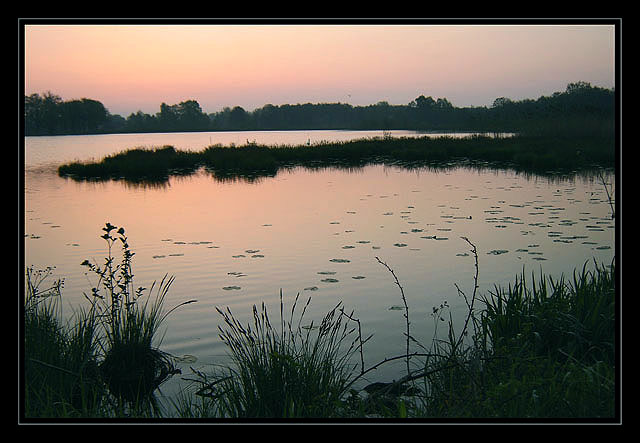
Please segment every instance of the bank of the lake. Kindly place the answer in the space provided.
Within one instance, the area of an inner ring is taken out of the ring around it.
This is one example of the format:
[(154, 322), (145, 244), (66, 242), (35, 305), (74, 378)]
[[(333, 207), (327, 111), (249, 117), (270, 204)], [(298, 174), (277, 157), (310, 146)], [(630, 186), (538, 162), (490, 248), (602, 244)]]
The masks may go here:
[[(279, 323), (277, 313), (254, 308), (255, 330), (245, 328), (228, 312), (219, 311), (226, 321), (220, 332), (234, 357), (235, 365), (215, 374), (189, 373), (197, 388), (181, 396), (175, 403), (179, 419), (225, 419), (249, 421), (272, 419), (293, 421), (385, 419), (452, 420), (567, 420), (612, 422), (619, 412), (616, 397), (618, 366), (616, 328), (616, 262), (590, 270), (577, 270), (571, 278), (554, 280), (541, 274), (538, 279), (518, 275), (513, 285), (483, 296), (474, 293), (464, 294), (470, 314), (464, 326), (449, 324), (449, 329), (417, 352), (400, 349), (388, 361), (398, 358), (420, 360), (422, 365), (394, 383), (372, 383), (358, 390), (352, 388), (354, 381), (376, 368), (357, 365), (364, 338), (358, 331), (350, 338), (343, 325), (359, 321), (343, 311), (334, 309), (326, 316), (315, 335), (300, 328), (305, 309), (287, 306), (292, 320)], [(100, 346), (86, 346), (97, 339), (96, 329), (78, 334), (97, 322), (90, 314), (80, 317), (81, 324), (64, 327), (58, 322), (49, 305), (60, 290), (40, 291), (32, 284), (26, 303), (27, 325), (25, 417), (32, 419), (92, 419), (169, 418), (152, 400), (128, 403), (103, 386), (104, 366)], [(434, 321), (446, 319), (448, 306), (442, 305), (433, 311)], [(357, 346), (345, 352), (342, 343), (353, 339)], [(56, 353), (42, 343), (55, 344)]]

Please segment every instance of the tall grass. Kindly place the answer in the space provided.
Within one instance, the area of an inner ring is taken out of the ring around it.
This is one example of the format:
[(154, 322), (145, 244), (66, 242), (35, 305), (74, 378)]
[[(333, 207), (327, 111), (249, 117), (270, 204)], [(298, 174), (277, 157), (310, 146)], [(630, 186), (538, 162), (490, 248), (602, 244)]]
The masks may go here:
[(455, 339), (444, 340), (425, 365), (425, 395), (419, 402), (418, 415), (432, 417), (473, 417), (535, 419), (582, 419), (589, 418), (612, 419), (616, 413), (616, 331), (615, 267), (613, 262), (609, 269), (596, 263), (594, 271), (587, 271), (585, 262), (581, 272), (574, 272), (573, 280), (555, 279), (542, 275), (527, 282), (524, 272), (505, 288), (495, 287), (495, 291), (480, 298), (484, 307), (473, 316), (474, 328), (473, 340), (463, 349), (453, 346)]
[(23, 412), (26, 417), (73, 417), (93, 415), (99, 408), (103, 390), (98, 380), (99, 376), (97, 356), (98, 336), (97, 325), (95, 317), (81, 309), (76, 312), (69, 324), (62, 324), (60, 311), (62, 280), (57, 280), (49, 287), (42, 287), (50, 276), (53, 268), (38, 270), (29, 267), (26, 271), (24, 309), (24, 383)]
[[(280, 292), (279, 318), (273, 321), (265, 305), (253, 306), (252, 321), (246, 325), (237, 320), (229, 309), (216, 308), (223, 321), (218, 331), (232, 358), (231, 364), (208, 374), (193, 369), (196, 391), (177, 404), (180, 417), (200, 418), (283, 419), (384, 417), (388, 418), (449, 419), (612, 420), (617, 416), (618, 356), (615, 263), (587, 270), (587, 263), (569, 279), (518, 275), (513, 284), (478, 295), (478, 251), (464, 236), (475, 258), (474, 290), (468, 295), (455, 285), (468, 310), (462, 324), (455, 324), (446, 301), (433, 308), (434, 334), (430, 344), (422, 345), (411, 335), (408, 303), (403, 288), (390, 267), (378, 259), (394, 277), (405, 306), (405, 350), (367, 368), (362, 357), (370, 337), (363, 339), (359, 320), (338, 304), (317, 323), (305, 318), (311, 298), (302, 306), (297, 295), (289, 311)], [(74, 328), (60, 325), (57, 305), (63, 282), (58, 281), (46, 288), (40, 287), (50, 270), (40, 274), (27, 269), (25, 305), (25, 415), (29, 417), (103, 417), (163, 414), (149, 399), (149, 395), (175, 371), (170, 357), (154, 346), (154, 338), (162, 321), (172, 312), (161, 309), (173, 278), (165, 278), (156, 288), (155, 302), (140, 300), (145, 288), (132, 289), (131, 254), (124, 231), (107, 223), (103, 232), (110, 249), (103, 265), (83, 263), (98, 276), (98, 285), (92, 289), (90, 310), (78, 312)], [(371, 383), (361, 388), (356, 384), (384, 364), (406, 359), (406, 374), (394, 381)], [(117, 264), (110, 252), (116, 242), (123, 246), (123, 260)]]
[[(182, 417), (251, 418), (410, 418), (424, 420), (474, 419), (563, 420), (613, 420), (617, 415), (616, 394), (616, 337), (615, 262), (608, 267), (596, 265), (593, 271), (587, 270), (587, 264), (570, 279), (541, 276), (527, 281), (524, 272), (505, 288), (497, 287), (486, 295), (478, 294), (478, 254), (475, 245), (463, 237), (476, 257), (473, 294), (466, 294), (456, 286), (468, 309), (462, 324), (454, 324), (448, 302), (433, 308), (434, 334), (430, 344), (424, 345), (411, 336), (408, 305), (402, 286), (389, 266), (378, 259), (393, 276), (405, 303), (406, 325), (404, 351), (366, 368), (362, 357), (366, 340), (362, 339), (359, 320), (345, 313), (339, 305), (327, 314), (313, 335), (313, 324), (302, 326), (308, 300), (296, 324), (294, 317), (298, 297), (294, 303), (289, 320), (285, 321), (281, 294), (280, 323), (273, 326), (265, 307), (253, 309), (253, 325), (243, 325), (235, 319), (230, 311), (218, 309), (226, 327), (220, 329), (220, 336), (227, 345), (234, 364), (214, 374), (207, 374), (194, 370), (198, 402), (186, 399), (178, 408)], [(406, 375), (390, 382), (375, 382), (359, 388), (357, 383), (384, 364), (406, 359)], [(439, 324), (445, 324), (445, 331), (439, 331)]]
[[(63, 286), (59, 280), (46, 290), (39, 288), (50, 272), (34, 272), (31, 268), (26, 271), (26, 290), (24, 306), (25, 342), (25, 417), (102, 417), (157, 416), (162, 413), (153, 394), (156, 389), (173, 374), (177, 373), (170, 355), (160, 350), (157, 335), (160, 325), (173, 310), (192, 301), (185, 302), (166, 312), (163, 308), (166, 295), (174, 279), (165, 277), (158, 286), (155, 282), (145, 295), (146, 288), (140, 287), (134, 290), (131, 252), (124, 229), (106, 223), (102, 237), (108, 244), (108, 252), (103, 265), (85, 260), (82, 264), (99, 278), (86, 297), (90, 304), (89, 309), (79, 309), (69, 325), (62, 325), (56, 306)], [(116, 242), (122, 246), (122, 259), (118, 263), (112, 252)], [(151, 299), (155, 288), (155, 298)]]
[(221, 340), (228, 346), (234, 364), (212, 377), (200, 374), (198, 395), (207, 398), (210, 410), (216, 410), (220, 416), (238, 418), (301, 418), (333, 416), (341, 406), (341, 401), (355, 366), (351, 359), (357, 347), (356, 341), (348, 342), (354, 331), (347, 318), (341, 314), (340, 305), (331, 310), (317, 325), (312, 322), (305, 325), (305, 314), (310, 298), (304, 306), (301, 313), (297, 314), (298, 296), (294, 302), (287, 320), (285, 316), (282, 292), (280, 298), (280, 318), (277, 325), (273, 324), (264, 303), (259, 310), (254, 304), (253, 311), (253, 324), (243, 325), (234, 318), (230, 310), (217, 309), (224, 321), (225, 327), (219, 327)]

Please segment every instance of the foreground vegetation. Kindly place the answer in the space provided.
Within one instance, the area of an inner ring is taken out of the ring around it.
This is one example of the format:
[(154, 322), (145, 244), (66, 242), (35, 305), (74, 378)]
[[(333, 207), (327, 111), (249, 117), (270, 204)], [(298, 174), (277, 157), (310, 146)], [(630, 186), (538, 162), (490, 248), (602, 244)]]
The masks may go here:
[[(26, 269), (24, 308), (24, 344), (23, 367), (24, 371), (23, 414), (29, 418), (46, 418), (57, 417), (74, 418), (97, 417), (153, 416), (158, 414), (158, 405), (152, 393), (176, 371), (171, 356), (158, 349), (155, 345), (157, 330), (170, 312), (163, 312), (164, 299), (173, 280), (165, 277), (158, 286), (154, 284), (145, 296), (146, 288), (133, 286), (132, 259), (134, 253), (130, 251), (124, 229), (106, 223), (102, 237), (108, 244), (108, 253), (103, 265), (85, 260), (82, 264), (98, 279), (89, 296), (85, 294), (90, 306), (88, 310), (81, 308), (75, 312), (69, 325), (62, 324), (59, 309), (63, 281), (59, 280), (47, 287), (42, 287), (53, 269), (38, 270)], [(111, 250), (117, 242), (122, 248), (122, 260), (118, 263)], [(150, 296), (156, 288), (155, 300)]]
[[(338, 304), (317, 324), (304, 319), (309, 300), (300, 308), (297, 297), (290, 308), (286, 308), (281, 293), (279, 319), (273, 321), (264, 305), (253, 308), (253, 324), (241, 325), (229, 309), (217, 309), (224, 323), (218, 331), (232, 358), (232, 364), (211, 374), (194, 370), (184, 378), (192, 382), (193, 391), (174, 401), (178, 416), (183, 419), (299, 419), (348, 420), (374, 418), (456, 420), (460, 419), (611, 420), (617, 416), (618, 352), (615, 264), (576, 271), (571, 279), (554, 280), (543, 275), (526, 280), (524, 272), (507, 288), (496, 287), (485, 295), (477, 294), (478, 267), (476, 247), (465, 237), (475, 258), (474, 292), (469, 295), (457, 288), (468, 309), (463, 324), (454, 325), (447, 302), (433, 308), (433, 324), (449, 321), (444, 336), (436, 332), (430, 344), (418, 343), (411, 335), (409, 310), (401, 283), (387, 264), (377, 259), (395, 280), (404, 304), (406, 324), (406, 348), (368, 368), (364, 358), (369, 337), (362, 337), (360, 321)], [(61, 281), (45, 289), (40, 287), (48, 274), (27, 270), (24, 316), (24, 376), (23, 411), (26, 418), (85, 418), (168, 417), (154, 401), (153, 393), (162, 382), (176, 373), (171, 357), (152, 345), (156, 329), (171, 311), (164, 313), (162, 307), (172, 279), (162, 280), (154, 304), (142, 303), (144, 288), (133, 289), (130, 253), (123, 230), (108, 224), (103, 228), (110, 252), (103, 266), (83, 262), (99, 279), (88, 298), (91, 308), (80, 312), (69, 325), (62, 325), (53, 307), (61, 294)], [(378, 367), (396, 360), (406, 361), (406, 374), (392, 382), (364, 383)], [(116, 265), (110, 249), (117, 242), (123, 246), (123, 259)]]
[(132, 149), (106, 157), (99, 162), (74, 162), (62, 165), (58, 169), (58, 175), (79, 180), (97, 180), (122, 179), (132, 182), (164, 182), (173, 174), (190, 174), (202, 166), (220, 180), (230, 177), (252, 178), (275, 175), (280, 168), (299, 166), (313, 168), (330, 166), (337, 167), (360, 167), (369, 164), (385, 163), (410, 167), (430, 166), (434, 167), (448, 166), (456, 162), (471, 162), (494, 167), (508, 167), (543, 174), (552, 171), (574, 171), (583, 169), (603, 167), (609, 168), (615, 166), (615, 144), (612, 137), (561, 137), (521, 136), (494, 138), (486, 136), (473, 136), (468, 138), (437, 137), (397, 138), (387, 137), (339, 142), (325, 142), (307, 146), (267, 146), (254, 144), (226, 147), (217, 144), (198, 152), (176, 150), (170, 146), (153, 149)]

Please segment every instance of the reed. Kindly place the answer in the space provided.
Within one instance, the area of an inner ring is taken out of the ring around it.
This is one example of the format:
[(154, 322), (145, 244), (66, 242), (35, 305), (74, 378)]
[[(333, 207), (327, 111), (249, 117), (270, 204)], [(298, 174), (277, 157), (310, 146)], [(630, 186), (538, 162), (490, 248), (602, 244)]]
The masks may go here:
[(104, 391), (99, 381), (98, 360), (98, 331), (95, 317), (83, 310), (78, 310), (68, 324), (61, 323), (60, 308), (63, 280), (56, 280), (51, 286), (42, 287), (51, 275), (53, 267), (38, 271), (28, 267), (25, 274), (23, 375), (24, 379), (23, 414), (27, 418), (68, 417), (79, 417), (94, 416), (100, 413), (102, 395)]
[(323, 142), (312, 145), (290, 146), (268, 146), (251, 143), (241, 146), (226, 147), (219, 145), (211, 146), (199, 152), (178, 151), (169, 146), (156, 149), (131, 149), (105, 158), (98, 162), (74, 162), (58, 167), (58, 175), (79, 180), (122, 179), (133, 182), (165, 182), (170, 175), (191, 173), (203, 166), (210, 171), (224, 179), (232, 176), (273, 176), (281, 167), (302, 166), (311, 168), (332, 166), (347, 167), (360, 167), (370, 164), (391, 164), (408, 167), (428, 166), (437, 167), (449, 167), (452, 162), (480, 162), (513, 169), (544, 174), (554, 171), (571, 171), (614, 166), (615, 152), (613, 139), (604, 137), (566, 137), (518, 136), (503, 138), (492, 138), (484, 136), (474, 136), (466, 138), (444, 137), (435, 138), (421, 137), (393, 138), (389, 137), (362, 139), (343, 142)]
[[(463, 323), (455, 325), (447, 302), (433, 308), (434, 334), (430, 345), (424, 345), (411, 336), (408, 298), (391, 267), (377, 259), (393, 276), (405, 306), (405, 350), (366, 368), (363, 355), (370, 337), (362, 338), (360, 321), (339, 303), (317, 323), (305, 319), (311, 298), (301, 307), (298, 296), (286, 312), (281, 290), (278, 321), (273, 322), (265, 305), (253, 306), (251, 324), (242, 324), (229, 309), (216, 308), (224, 323), (217, 329), (232, 358), (232, 364), (208, 375), (193, 368), (194, 395), (182, 399), (177, 414), (188, 418), (261, 419), (409, 418), (434, 420), (453, 419), (597, 420), (610, 421), (619, 413), (616, 401), (618, 371), (615, 262), (589, 270), (586, 264), (570, 278), (526, 277), (524, 272), (505, 288), (497, 286), (486, 295), (478, 294), (478, 251), (472, 242), (463, 237), (475, 258), (474, 290), (469, 296), (455, 286), (468, 311)], [(173, 278), (165, 278), (156, 288), (156, 301), (142, 300), (144, 288), (133, 289), (130, 252), (124, 230), (107, 223), (102, 236), (109, 246), (104, 265), (82, 263), (98, 276), (98, 283), (92, 290), (90, 311), (79, 311), (72, 328), (61, 326), (57, 309), (63, 281), (42, 286), (51, 269), (39, 274), (27, 269), (25, 302), (25, 417), (93, 417), (162, 416), (163, 412), (150, 401), (150, 394), (175, 371), (170, 357), (154, 346), (154, 338), (164, 318), (185, 302), (166, 312), (161, 309)], [(406, 375), (391, 382), (377, 382), (355, 388), (379, 367), (398, 359), (406, 361)], [(123, 260), (116, 264), (111, 247), (118, 242), (123, 248)], [(444, 334), (440, 334), (438, 324), (448, 324)]]
[(616, 413), (615, 393), (616, 375), (616, 331), (615, 267), (613, 262), (609, 268), (595, 264), (594, 271), (586, 271), (586, 262), (581, 272), (574, 271), (573, 280), (555, 279), (541, 275), (537, 281), (533, 276), (527, 283), (524, 272), (505, 288), (496, 287), (494, 292), (480, 298), (484, 306), (474, 318), (477, 326), (472, 341), (464, 350), (464, 359), (451, 352), (452, 338), (443, 342), (450, 347), (441, 348), (427, 366), (429, 395), (422, 398), (419, 415), (434, 417), (508, 418), (531, 419), (612, 419)]
[(234, 365), (212, 376), (197, 373), (199, 388), (196, 395), (208, 399), (208, 409), (218, 411), (221, 417), (244, 418), (323, 418), (335, 416), (341, 407), (341, 401), (350, 377), (356, 366), (351, 360), (357, 347), (356, 341), (346, 345), (355, 329), (349, 327), (348, 317), (341, 315), (340, 304), (333, 309), (316, 325), (313, 321), (305, 325), (305, 315), (310, 299), (304, 305), (300, 314), (296, 312), (298, 305), (298, 295), (294, 302), (288, 319), (284, 318), (284, 302), (280, 293), (280, 320), (277, 326), (272, 323), (264, 303), (259, 310), (254, 304), (253, 311), (253, 325), (244, 325), (234, 318), (230, 310), (216, 309), (223, 319), (225, 327), (219, 327), (221, 340), (228, 346)]
[[(91, 263), (86, 259), (82, 264), (99, 279), (86, 297), (90, 304), (88, 309), (79, 309), (68, 325), (62, 325), (56, 306), (61, 294), (62, 284), (59, 280), (46, 290), (39, 287), (51, 272), (34, 272), (31, 268), (26, 271), (25, 311), (25, 417), (102, 417), (161, 416), (162, 412), (153, 394), (156, 389), (171, 376), (177, 373), (171, 356), (158, 348), (157, 331), (168, 315), (179, 307), (194, 301), (186, 301), (167, 311), (162, 307), (174, 277), (164, 277), (158, 286), (155, 281), (149, 291), (142, 287), (134, 289), (133, 282), (132, 259), (135, 254), (130, 250), (124, 229), (106, 223), (102, 237), (108, 244), (108, 252), (103, 264)], [(122, 248), (122, 260), (117, 262), (112, 249), (117, 242)]]

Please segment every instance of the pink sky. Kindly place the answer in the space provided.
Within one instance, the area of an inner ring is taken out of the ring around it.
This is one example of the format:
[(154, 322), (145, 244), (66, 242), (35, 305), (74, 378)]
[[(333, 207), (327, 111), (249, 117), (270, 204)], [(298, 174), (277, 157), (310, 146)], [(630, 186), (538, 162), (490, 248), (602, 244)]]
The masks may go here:
[(249, 111), (267, 104), (326, 103), (338, 102), (365, 105), (386, 101), (392, 104), (406, 104), (420, 95), (446, 98), (456, 106), (490, 106), (495, 98), (503, 96), (514, 99), (535, 98), (564, 90), (569, 82), (586, 81), (595, 86), (611, 88), (615, 85), (615, 42), (613, 25), (407, 25), (403, 24), (375, 25), (97, 25), (80, 23), (76, 25), (25, 25), (25, 94), (51, 92), (66, 100), (88, 98), (101, 101), (111, 113), (126, 116), (139, 110), (151, 114), (158, 112), (161, 103), (174, 104), (190, 99), (197, 100), (206, 113), (221, 111), (223, 107), (241, 106)]

